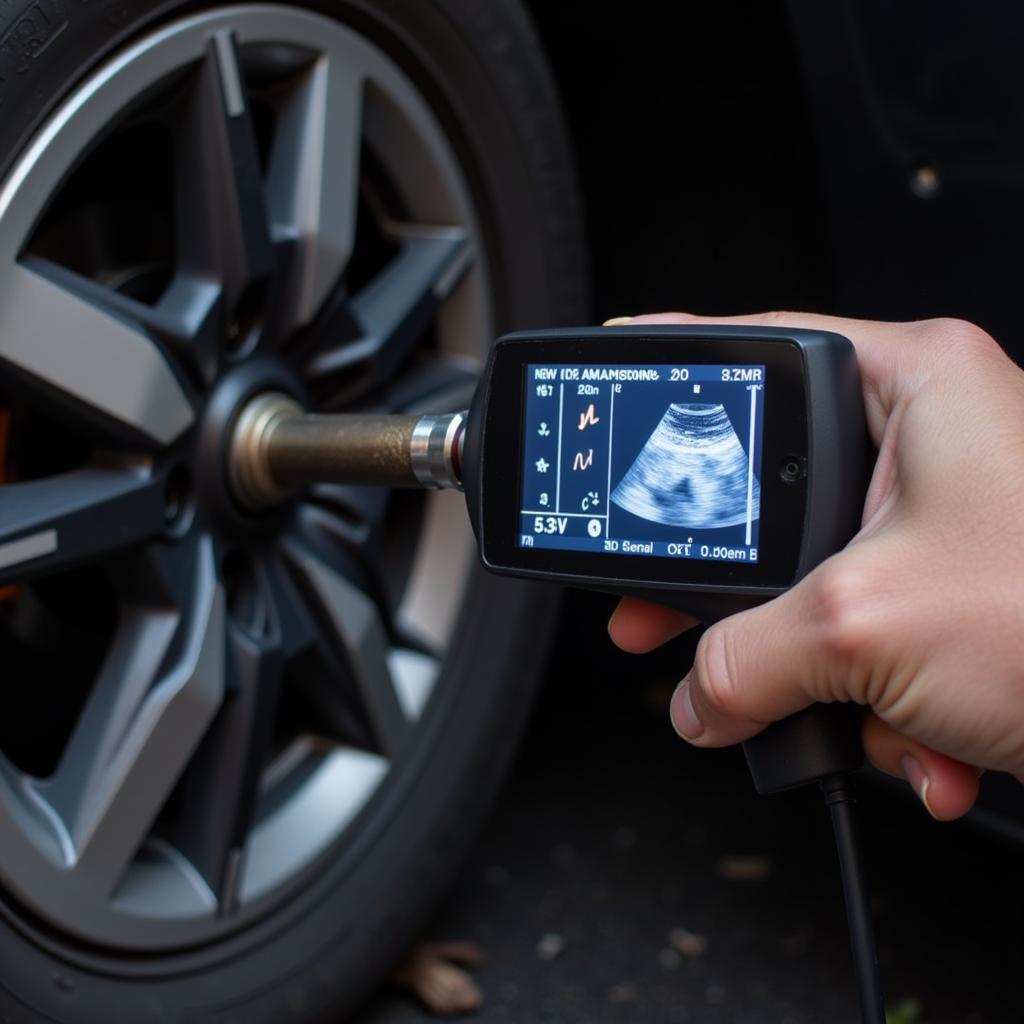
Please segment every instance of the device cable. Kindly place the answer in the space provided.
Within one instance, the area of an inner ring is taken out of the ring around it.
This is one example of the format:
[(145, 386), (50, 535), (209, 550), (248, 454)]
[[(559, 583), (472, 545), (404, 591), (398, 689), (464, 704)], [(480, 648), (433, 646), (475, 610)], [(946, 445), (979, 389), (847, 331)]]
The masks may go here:
[(857, 818), (855, 793), (849, 776), (833, 775), (820, 780), (820, 788), (830, 811), (839, 861), (862, 1018), (863, 1024), (885, 1024), (886, 1018), (869, 897)]

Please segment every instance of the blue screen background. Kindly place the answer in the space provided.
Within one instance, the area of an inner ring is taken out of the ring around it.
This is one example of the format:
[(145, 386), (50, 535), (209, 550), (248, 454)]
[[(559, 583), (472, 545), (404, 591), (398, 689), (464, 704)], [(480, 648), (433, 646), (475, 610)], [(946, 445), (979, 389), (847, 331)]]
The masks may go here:
[[(760, 507), (754, 486), (750, 544), (745, 523), (708, 527), (666, 524), (634, 513), (609, 499), (657, 431), (670, 406), (722, 406), (728, 418), (734, 483), (742, 481), (745, 513), (747, 461), (752, 458), (756, 482), (761, 479), (765, 371), (763, 366), (684, 365), (643, 365), (598, 367), (530, 364), (526, 368), (519, 546), (669, 556), (666, 545), (691, 544), (687, 557), (756, 562)], [(634, 475), (633, 494), (647, 491), (669, 504), (677, 499), (669, 486), (674, 467), (663, 457), (664, 472)], [(580, 380), (583, 372), (605, 369), (658, 377), (654, 380)], [(694, 455), (707, 479), (714, 479), (720, 463)], [(753, 451), (750, 443), (751, 389), (756, 390)], [(654, 544), (648, 551), (625, 550), (622, 544)], [(688, 460), (697, 449), (686, 447), (680, 458)], [(537, 529), (537, 516), (545, 520)], [(741, 459), (744, 478), (738, 473)]]

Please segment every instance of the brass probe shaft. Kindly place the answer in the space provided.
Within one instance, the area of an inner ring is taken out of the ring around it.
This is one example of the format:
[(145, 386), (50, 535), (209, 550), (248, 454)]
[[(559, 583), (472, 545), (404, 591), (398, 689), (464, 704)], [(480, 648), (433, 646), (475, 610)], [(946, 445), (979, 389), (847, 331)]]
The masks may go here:
[(290, 397), (281, 393), (265, 393), (251, 400), (238, 417), (230, 443), (228, 473), (236, 497), (249, 507), (265, 506), (282, 500), (300, 485), (318, 482), (418, 488), (461, 488), (459, 457), (465, 421), (464, 413), (436, 415), (308, 414)]

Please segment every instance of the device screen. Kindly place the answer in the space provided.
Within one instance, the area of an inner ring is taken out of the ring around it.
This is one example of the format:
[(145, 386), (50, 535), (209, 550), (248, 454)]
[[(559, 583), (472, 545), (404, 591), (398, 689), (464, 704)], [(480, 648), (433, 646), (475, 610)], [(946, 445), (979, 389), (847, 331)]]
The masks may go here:
[(764, 365), (581, 365), (529, 363), (526, 367), (518, 546), (627, 555), (754, 563), (758, 561), (765, 370)]

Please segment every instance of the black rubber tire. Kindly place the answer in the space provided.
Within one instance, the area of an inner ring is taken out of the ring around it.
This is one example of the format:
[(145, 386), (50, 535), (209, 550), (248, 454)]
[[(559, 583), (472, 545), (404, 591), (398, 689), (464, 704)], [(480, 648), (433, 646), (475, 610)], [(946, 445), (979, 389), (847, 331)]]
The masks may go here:
[[(342, 1020), (391, 965), (451, 880), (488, 807), (517, 742), (544, 658), (557, 595), (550, 591), (495, 579), (475, 569), (440, 689), (409, 769), (399, 774), (357, 837), (299, 896), (250, 928), (214, 945), (169, 957), (126, 957), (83, 948), (24, 916), (0, 890), (0, 1019), (6, 1022), (53, 1020), (71, 1022), (216, 1021), (273, 1022)], [(585, 320), (585, 266), (575, 183), (558, 104), (532, 28), (517, 0), (394, 0), (318, 3), (308, 5), (356, 27), (392, 55), (418, 84), (450, 133), (483, 219), (500, 328)], [(0, 0), (0, 176), (4, 175), (32, 135), (80, 78), (127, 41), (153, 26), (210, 4), (131, 0), (100, 4), (77, 0)]]

